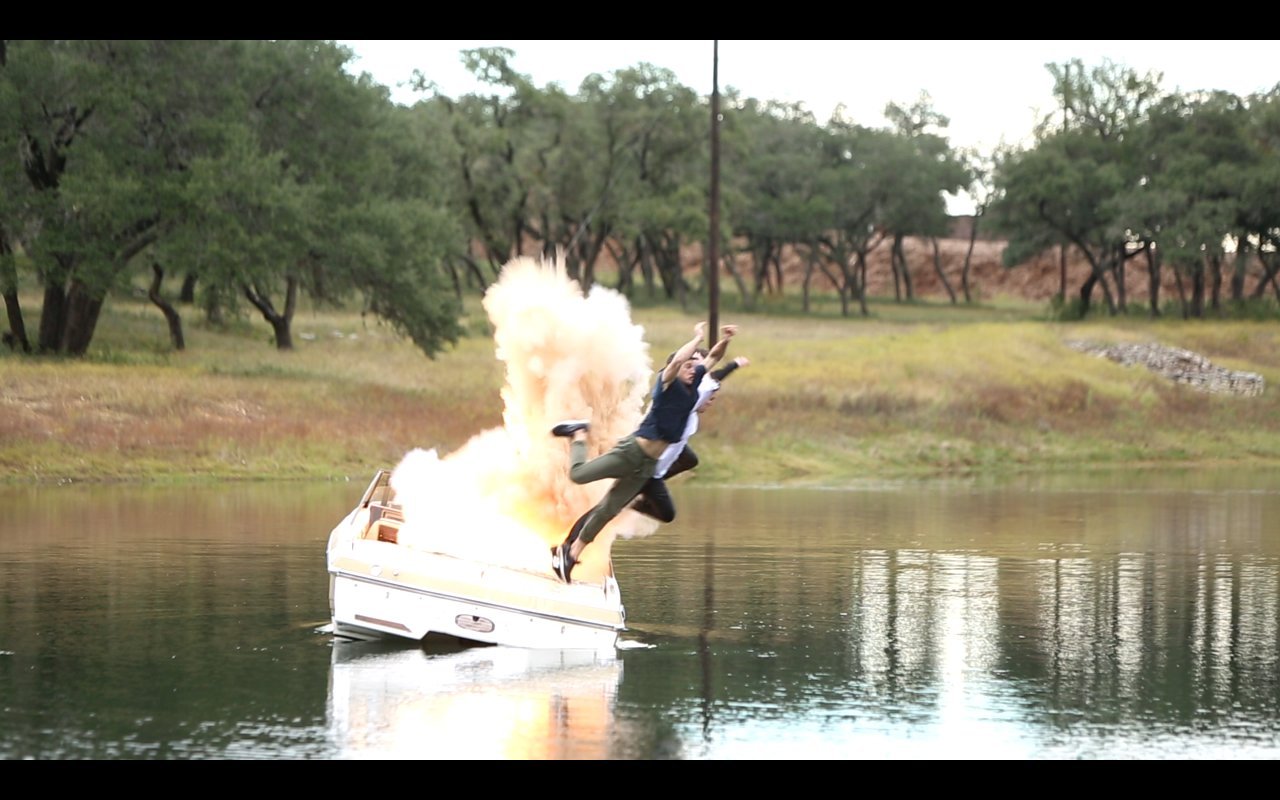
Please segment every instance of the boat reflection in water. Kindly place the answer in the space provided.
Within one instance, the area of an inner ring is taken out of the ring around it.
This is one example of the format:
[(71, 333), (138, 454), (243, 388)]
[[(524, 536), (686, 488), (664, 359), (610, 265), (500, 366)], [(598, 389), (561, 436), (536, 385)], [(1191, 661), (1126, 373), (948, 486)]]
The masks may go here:
[(608, 759), (622, 663), (612, 650), (549, 650), (469, 644), (429, 637), (419, 647), (395, 641), (334, 641), (327, 716), (338, 759)]

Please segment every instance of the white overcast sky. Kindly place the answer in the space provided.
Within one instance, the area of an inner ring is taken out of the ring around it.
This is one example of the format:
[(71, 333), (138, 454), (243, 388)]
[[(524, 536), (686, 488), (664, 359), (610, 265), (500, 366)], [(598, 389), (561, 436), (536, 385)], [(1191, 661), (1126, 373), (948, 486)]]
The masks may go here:
[[(721, 93), (730, 86), (753, 98), (803, 102), (824, 123), (835, 105), (844, 103), (855, 122), (873, 127), (888, 125), (881, 112), (888, 101), (908, 106), (927, 91), (936, 111), (951, 119), (946, 134), (953, 145), (991, 149), (1002, 140), (1014, 144), (1026, 141), (1039, 113), (1053, 110), (1052, 79), (1044, 65), (1080, 58), (1088, 68), (1108, 60), (1142, 72), (1162, 72), (1165, 90), (1223, 89), (1240, 95), (1267, 90), (1280, 82), (1280, 42), (1273, 40), (719, 40), (718, 83)], [(604, 73), (646, 62), (674, 71), (681, 83), (706, 96), (712, 89), (713, 40), (339, 40), (358, 56), (348, 67), (353, 72), (368, 72), (400, 102), (411, 103), (419, 96), (400, 85), (418, 68), (447, 95), (455, 97), (482, 89), (461, 64), (460, 50), (486, 46), (504, 46), (516, 52), (511, 64), (541, 87), (554, 82), (572, 94), (589, 73)]]

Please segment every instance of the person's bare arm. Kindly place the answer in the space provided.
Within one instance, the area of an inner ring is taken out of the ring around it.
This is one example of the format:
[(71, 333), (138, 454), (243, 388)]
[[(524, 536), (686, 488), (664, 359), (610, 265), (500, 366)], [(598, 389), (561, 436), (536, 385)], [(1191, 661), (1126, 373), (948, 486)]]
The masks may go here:
[(689, 359), (697, 348), (704, 341), (706, 324), (704, 320), (696, 324), (694, 337), (679, 348), (664, 369), (662, 376), (662, 382), (664, 386), (674, 380), (682, 364)]
[(709, 372), (723, 357), (727, 349), (730, 339), (737, 334), (737, 325), (726, 325), (721, 327), (721, 337), (709, 351), (703, 362)]

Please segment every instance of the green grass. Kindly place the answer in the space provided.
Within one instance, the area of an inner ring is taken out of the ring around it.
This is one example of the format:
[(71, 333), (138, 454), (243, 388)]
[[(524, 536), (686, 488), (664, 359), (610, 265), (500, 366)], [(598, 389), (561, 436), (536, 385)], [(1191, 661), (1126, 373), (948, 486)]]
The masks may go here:
[[(1203, 321), (1097, 316), (1078, 322), (1048, 322), (1045, 307), (1002, 297), (971, 306), (932, 301), (903, 304), (873, 297), (870, 317), (843, 316), (832, 297), (815, 298), (813, 313), (801, 314), (798, 297), (764, 298), (755, 311), (743, 311), (728, 292), (718, 321), (742, 326), (730, 354), (750, 356), (753, 366), (734, 377), (697, 435), (702, 465), (690, 479), (717, 484), (837, 484), (875, 478), (1216, 464), (1280, 466), (1280, 325), (1273, 320)], [(466, 339), (432, 360), (385, 326), (352, 312), (303, 308), (294, 319), (294, 351), (277, 351), (265, 321), (249, 318), (220, 329), (183, 307), (187, 350), (172, 352), (161, 313), (142, 299), (112, 297), (105, 306), (88, 357), (75, 361), (0, 353), (0, 482), (362, 478), (418, 446), (450, 453), (479, 432), (502, 425), (502, 364), (496, 358), (478, 297), (467, 301)], [(1214, 397), (1068, 348), (1071, 339), (1154, 341), (1199, 352), (1220, 366), (1262, 373), (1269, 389), (1257, 398)], [(666, 353), (683, 342), (704, 308), (637, 303), (632, 311), (654, 353)], [(23, 308), (38, 309), (34, 296)]]

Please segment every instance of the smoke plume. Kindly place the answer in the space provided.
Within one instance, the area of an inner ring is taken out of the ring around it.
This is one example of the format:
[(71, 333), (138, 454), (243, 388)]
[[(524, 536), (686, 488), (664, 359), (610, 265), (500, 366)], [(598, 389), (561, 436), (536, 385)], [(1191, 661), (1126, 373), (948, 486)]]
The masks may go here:
[[(603, 453), (638, 426), (654, 375), (643, 327), (631, 322), (629, 302), (618, 292), (596, 284), (584, 297), (578, 282), (568, 278), (561, 259), (543, 260), (521, 257), (507, 263), (482, 300), (493, 330), (496, 357), (505, 364), (503, 427), (479, 432), (459, 449), (445, 456), (419, 449), (407, 453), (390, 478), (406, 517), (399, 541), (413, 547), (435, 550), (487, 562), (550, 572), (550, 548), (563, 540), (575, 520), (597, 502), (613, 483), (611, 478), (580, 486), (569, 480), (569, 439), (553, 437), (549, 430), (564, 419), (589, 418), (588, 457)], [(587, 547), (574, 573), (575, 580), (597, 580), (610, 568), (610, 547), (617, 536), (634, 537), (653, 533), (656, 521), (625, 510)]]

